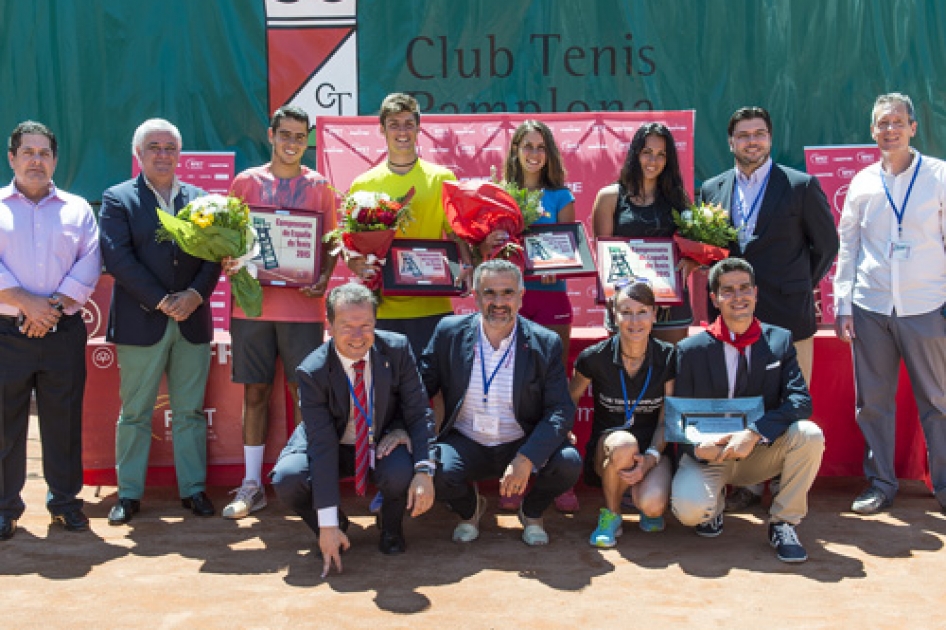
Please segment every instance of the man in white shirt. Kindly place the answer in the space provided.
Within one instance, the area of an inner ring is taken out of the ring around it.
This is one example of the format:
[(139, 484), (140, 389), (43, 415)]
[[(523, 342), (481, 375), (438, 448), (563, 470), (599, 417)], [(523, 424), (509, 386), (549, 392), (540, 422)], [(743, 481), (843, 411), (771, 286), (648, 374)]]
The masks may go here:
[(581, 458), (567, 437), (574, 420), (575, 406), (569, 395), (562, 357), (562, 345), (558, 335), (519, 316), (524, 290), (520, 269), (508, 261), (496, 259), (485, 262), (476, 269), (473, 286), (479, 313), (444, 318), (438, 325), (421, 359), (421, 371), (428, 395), (443, 393), (446, 417), (438, 437), (438, 468), (435, 480), (438, 498), (447, 501), (462, 520), (453, 533), (454, 542), (471, 542), (479, 536), (479, 523), (487, 505), (472, 482), (500, 477), (500, 493), (505, 496), (525, 493), (533, 472), (537, 475), (521, 506), (519, 516), (524, 528), (522, 539), (531, 546), (549, 543), (541, 516), (554, 498), (573, 486), (581, 471)]
[(369, 476), (379, 488), (383, 499), (380, 515), (380, 551), (387, 555), (405, 552), (401, 521), (406, 509), (415, 517), (429, 510), (434, 500), (432, 444), (433, 440), (433, 416), (406, 336), (376, 329), (377, 299), (365, 286), (351, 283), (334, 288), (325, 304), (333, 338), (311, 353), (297, 369), (302, 423), (297, 427), (271, 473), (274, 490), (281, 500), (297, 512), (318, 537), (323, 559), (323, 578), (333, 566), (342, 571), (340, 553), (350, 546), (345, 532), (349, 522), (340, 509), (339, 478), (354, 475), (356, 491), (363, 496)]
[(946, 511), (946, 162), (919, 153), (909, 145), (917, 130), (912, 101), (907, 95), (892, 93), (877, 97), (872, 112), (871, 134), (881, 150), (881, 161), (860, 171), (851, 182), (839, 226), (841, 244), (834, 286), (837, 313), (836, 330), (839, 339), (853, 344), (857, 421), (866, 441), (864, 468), (870, 486), (854, 500), (852, 511), (870, 515), (890, 507), (898, 488), (894, 465), (897, 374), (902, 357), (909, 374), (927, 444), (934, 493), (941, 507)]

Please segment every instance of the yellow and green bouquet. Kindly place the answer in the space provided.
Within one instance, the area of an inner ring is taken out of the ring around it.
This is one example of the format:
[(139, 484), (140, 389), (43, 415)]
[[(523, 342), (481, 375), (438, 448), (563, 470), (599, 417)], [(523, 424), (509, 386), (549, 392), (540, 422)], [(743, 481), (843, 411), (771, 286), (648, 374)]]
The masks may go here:
[[(162, 226), (157, 233), (157, 241), (173, 241), (185, 252), (195, 257), (217, 263), (227, 257), (240, 259), (252, 254), (257, 236), (250, 224), (249, 208), (240, 198), (211, 194), (197, 198), (191, 202), (174, 217), (161, 211), (157, 213)], [(260, 317), (262, 308), (262, 289), (258, 282), (243, 265), (230, 279), (233, 298), (248, 317)]]

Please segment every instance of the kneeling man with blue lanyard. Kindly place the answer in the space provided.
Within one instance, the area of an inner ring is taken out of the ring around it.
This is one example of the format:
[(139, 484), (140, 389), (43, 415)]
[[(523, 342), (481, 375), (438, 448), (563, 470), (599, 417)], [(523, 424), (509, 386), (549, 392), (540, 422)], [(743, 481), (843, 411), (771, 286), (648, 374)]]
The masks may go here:
[(574, 420), (575, 406), (568, 394), (560, 337), (551, 331), (519, 316), (524, 291), (521, 271), (509, 261), (496, 259), (481, 264), (474, 273), (474, 291), (479, 313), (447, 317), (439, 323), (421, 359), (421, 372), (429, 396), (443, 393), (446, 415), (437, 443), (439, 461), (435, 482), (438, 498), (448, 502), (461, 521), (452, 534), (454, 542), (471, 542), (479, 536), (479, 525), (486, 508), (486, 499), (480, 496), (473, 481), (500, 478), (500, 492), (504, 497), (524, 493), (534, 472), (536, 477), (521, 506), (519, 516), (523, 529), (522, 540), (531, 546), (549, 543), (541, 516), (556, 496), (575, 485), (581, 470), (580, 455), (567, 439)]
[(346, 533), (348, 519), (340, 509), (339, 478), (354, 475), (356, 493), (364, 496), (369, 476), (384, 496), (379, 525), (381, 532), (379, 549), (387, 555), (405, 551), (401, 522), (406, 508), (416, 517), (430, 509), (434, 499), (432, 452), (433, 418), (407, 338), (400, 334), (374, 330), (377, 302), (372, 292), (362, 285), (346, 284), (333, 289), (325, 304), (333, 338), (311, 353), (297, 369), (302, 419), (279, 458), (271, 474), (276, 493), (317, 534), (323, 558), (323, 578), (333, 565), (341, 572), (340, 552), (350, 547)]

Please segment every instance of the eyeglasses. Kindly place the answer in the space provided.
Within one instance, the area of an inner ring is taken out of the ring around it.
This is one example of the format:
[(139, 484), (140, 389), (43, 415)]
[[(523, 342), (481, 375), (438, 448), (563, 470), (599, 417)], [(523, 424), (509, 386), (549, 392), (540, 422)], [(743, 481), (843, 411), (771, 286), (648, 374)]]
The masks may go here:
[(751, 141), (760, 142), (767, 140), (770, 134), (765, 130), (759, 130), (752, 133), (744, 132), (746, 133), (738, 133), (733, 136), (734, 141), (742, 143)]

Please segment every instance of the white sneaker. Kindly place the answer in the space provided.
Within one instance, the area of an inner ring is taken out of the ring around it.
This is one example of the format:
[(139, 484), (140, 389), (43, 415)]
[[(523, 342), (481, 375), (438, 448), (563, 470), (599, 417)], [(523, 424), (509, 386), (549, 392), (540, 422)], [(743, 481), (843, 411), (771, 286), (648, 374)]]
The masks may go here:
[(252, 480), (244, 479), (240, 488), (235, 489), (229, 493), (236, 494), (235, 498), (222, 510), (222, 517), (230, 519), (240, 519), (246, 517), (251, 513), (263, 509), (267, 504), (266, 495), (263, 489), (256, 481)]

